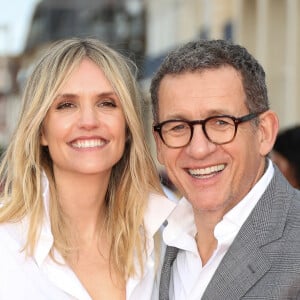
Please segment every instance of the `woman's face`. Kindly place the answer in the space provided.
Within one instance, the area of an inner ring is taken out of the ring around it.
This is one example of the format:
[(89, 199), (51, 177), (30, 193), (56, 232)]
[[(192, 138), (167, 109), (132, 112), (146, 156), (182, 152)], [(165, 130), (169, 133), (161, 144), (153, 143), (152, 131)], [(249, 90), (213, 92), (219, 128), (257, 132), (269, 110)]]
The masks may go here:
[(58, 92), (43, 122), (41, 140), (41, 144), (48, 147), (53, 163), (54, 172), (68, 173), (95, 174), (100, 174), (109, 176), (112, 168), (120, 159), (123, 155), (126, 139), (126, 122), (120, 101), (113, 88), (101, 69), (89, 59), (84, 59), (80, 64), (73, 72), (70, 77)]

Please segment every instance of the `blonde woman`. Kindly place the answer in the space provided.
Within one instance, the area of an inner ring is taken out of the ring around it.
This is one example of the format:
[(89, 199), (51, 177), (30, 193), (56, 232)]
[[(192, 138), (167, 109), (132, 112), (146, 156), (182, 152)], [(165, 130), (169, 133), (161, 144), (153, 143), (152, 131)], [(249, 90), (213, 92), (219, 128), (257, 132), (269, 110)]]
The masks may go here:
[(132, 64), (118, 53), (95, 39), (74, 39), (56, 42), (40, 60), (29, 79), (24, 93), (22, 110), (15, 132), (0, 165), (0, 178), (4, 188), (1, 194), (0, 225), (0, 299), (150, 299), (155, 275), (154, 235), (175, 205), (162, 196), (158, 177), (145, 141), (141, 122), (140, 97), (132, 71)]

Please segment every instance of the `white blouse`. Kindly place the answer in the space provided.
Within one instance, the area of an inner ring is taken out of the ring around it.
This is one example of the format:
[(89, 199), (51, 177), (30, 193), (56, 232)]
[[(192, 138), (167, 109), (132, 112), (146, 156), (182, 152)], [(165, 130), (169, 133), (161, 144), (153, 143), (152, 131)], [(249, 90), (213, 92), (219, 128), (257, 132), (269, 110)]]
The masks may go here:
[[(45, 216), (41, 231), (33, 257), (26, 257), (25, 251), (22, 251), (27, 237), (28, 222), (25, 218), (21, 222), (0, 224), (0, 299), (19, 300), (37, 299), (42, 300), (46, 299), (65, 300), (75, 299), (82, 300), (91, 300), (91, 298), (75, 274), (64, 261), (62, 257), (57, 253), (54, 255), (61, 264), (56, 263), (50, 258), (49, 253), (53, 243), (53, 238), (49, 218), (49, 185), (46, 176), (43, 180), (43, 195), (45, 211)], [(126, 299), (129, 300), (151, 299), (151, 295), (154, 284), (155, 274), (154, 247), (153, 237), (175, 206), (173, 202), (162, 196), (151, 194), (149, 199), (149, 203), (144, 219), (146, 230), (148, 234), (147, 241), (147, 258), (145, 262), (143, 277), (130, 278), (126, 285)]]

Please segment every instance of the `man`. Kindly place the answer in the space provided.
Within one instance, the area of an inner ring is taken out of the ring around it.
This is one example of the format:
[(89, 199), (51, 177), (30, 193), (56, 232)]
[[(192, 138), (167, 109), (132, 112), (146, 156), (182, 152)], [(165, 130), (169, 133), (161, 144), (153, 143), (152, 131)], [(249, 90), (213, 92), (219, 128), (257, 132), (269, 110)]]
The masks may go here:
[(170, 217), (163, 233), (163, 239), (167, 246), (160, 282), (159, 299), (185, 300), (214, 299), (300, 299), (300, 193), (290, 186), (278, 169), (267, 157), (273, 146), (278, 130), (278, 117), (269, 107), (264, 69), (244, 48), (222, 40), (191, 42), (172, 52), (168, 55), (151, 82), (151, 93), (154, 117), (154, 136), (156, 141), (158, 160), (164, 165), (171, 180), (184, 196)]

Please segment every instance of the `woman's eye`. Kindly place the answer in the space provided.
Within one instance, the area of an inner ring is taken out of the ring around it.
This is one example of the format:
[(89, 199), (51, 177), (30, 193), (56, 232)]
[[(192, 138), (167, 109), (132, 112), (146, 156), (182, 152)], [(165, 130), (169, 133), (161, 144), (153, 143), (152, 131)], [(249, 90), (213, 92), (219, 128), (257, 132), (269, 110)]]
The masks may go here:
[(63, 109), (70, 108), (74, 107), (74, 104), (70, 102), (63, 102), (59, 104), (58, 103), (57, 108), (58, 110)]
[(112, 108), (116, 107), (116, 105), (115, 101), (111, 100), (103, 100), (105, 101), (101, 101), (98, 105), (98, 106), (103, 107)]

